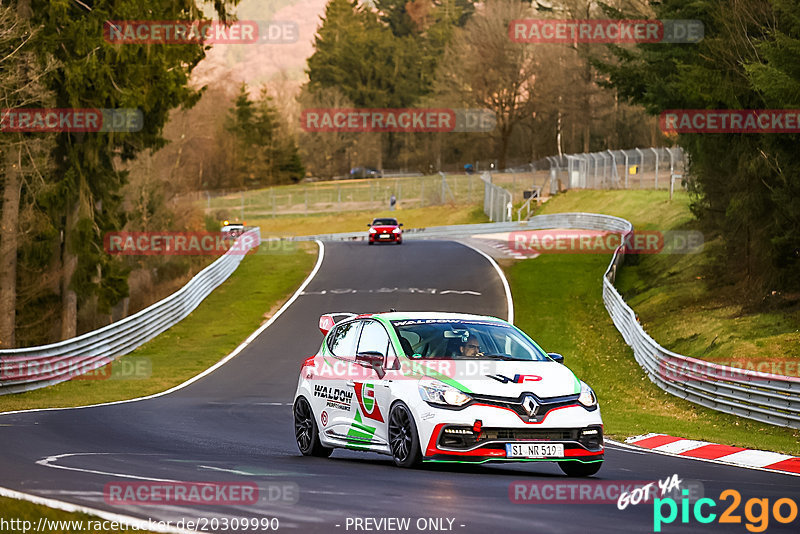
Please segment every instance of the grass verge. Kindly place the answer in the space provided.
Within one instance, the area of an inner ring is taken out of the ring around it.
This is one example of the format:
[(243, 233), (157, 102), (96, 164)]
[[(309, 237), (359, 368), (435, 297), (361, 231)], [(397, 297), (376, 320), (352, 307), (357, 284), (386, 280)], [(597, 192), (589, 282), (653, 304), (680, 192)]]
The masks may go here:
[(315, 262), (316, 245), (312, 243), (289, 243), (278, 252), (262, 248), (254, 254), (248, 255), (229, 279), (216, 289), (185, 319), (143, 346), (89, 376), (21, 394), (0, 396), (0, 411), (84, 405), (128, 399), (160, 392), (181, 383), (211, 366), (229, 353), (272, 314), (296, 289), (311, 270)]
[[(614, 326), (602, 303), (601, 278), (610, 260), (608, 255), (575, 254), (571, 255), (546, 255), (504, 266), (515, 297), (515, 322), (548, 350), (563, 353), (568, 366), (595, 389), (600, 400), (607, 436), (618, 439), (648, 432), (660, 432), (688, 438), (800, 455), (800, 431), (766, 425), (706, 409), (665, 393), (649, 381), (632, 356), (632, 352)], [(687, 195), (680, 195), (670, 204), (666, 193), (647, 191), (580, 191), (558, 196), (543, 206), (542, 213), (577, 211), (604, 213), (628, 218), (638, 228), (666, 230), (692, 227)], [(659, 300), (664, 311), (651, 321), (684, 321), (674, 307), (664, 306), (677, 291), (692, 294), (699, 309), (707, 295), (705, 286), (688, 289), (679, 285), (658, 286), (661, 279), (647, 280), (642, 270), (663, 267), (662, 262), (707, 262), (702, 253), (696, 257), (643, 257), (637, 267), (624, 267), (618, 281), (629, 270), (641, 270), (640, 283), (648, 282), (648, 298)], [(692, 328), (712, 332), (719, 327), (717, 321), (707, 322), (696, 317)], [(685, 284), (690, 284), (691, 272), (684, 274), (680, 270), (671, 276), (686, 276)], [(724, 327), (735, 331), (735, 324)]]
[(348, 212), (336, 214), (331, 213), (308, 215), (285, 215), (272, 218), (259, 218), (248, 220), (249, 225), (260, 226), (263, 237), (308, 235), (362, 231), (367, 232), (367, 225), (376, 217), (394, 217), (404, 224), (404, 229), (446, 225), (482, 223), (489, 221), (481, 206), (469, 204), (432, 206), (423, 208), (403, 209), (394, 211), (386, 210)]
[[(105, 521), (97, 517), (81, 513), (71, 513), (24, 501), (0, 497), (0, 508), (3, 514), (3, 519), (8, 522), (13, 519), (20, 520), (14, 523), (14, 528), (7, 528), (2, 532), (17, 533), (33, 532), (37, 527), (41, 518), (47, 522), (47, 529), (43, 531), (52, 534), (66, 534), (76, 532), (102, 532), (112, 534), (128, 534), (133, 531), (127, 527), (113, 528), (112, 522), (107, 522), (98, 526), (98, 522)], [(144, 534), (151, 534), (150, 531), (138, 530)], [(19, 523), (29, 520), (29, 524)]]

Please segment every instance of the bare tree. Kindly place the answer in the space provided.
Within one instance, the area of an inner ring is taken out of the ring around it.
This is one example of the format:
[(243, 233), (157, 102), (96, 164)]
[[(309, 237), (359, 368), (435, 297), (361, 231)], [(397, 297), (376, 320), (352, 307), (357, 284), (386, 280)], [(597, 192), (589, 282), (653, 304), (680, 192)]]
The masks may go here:
[(454, 37), (445, 53), (437, 78), (436, 91), (440, 98), (450, 101), (453, 107), (470, 106), (494, 110), (498, 124), (495, 131), (496, 155), (501, 169), (505, 167), (510, 139), (516, 127), (525, 120), (530, 118), (536, 109), (536, 85), (543, 68), (539, 53), (527, 44), (514, 42), (509, 38), (508, 27), (512, 20), (525, 18), (527, 11), (526, 4), (515, 0), (489, 0)]
[[(303, 130), (299, 137), (301, 156), (308, 170), (315, 176), (325, 178), (331, 178), (347, 171), (352, 165), (361, 164), (353, 160), (353, 153), (358, 151), (357, 142), (359, 135), (345, 132), (320, 132)], [(313, 92), (309, 90), (308, 86), (304, 86), (298, 99), (300, 106), (303, 110), (318, 108), (349, 108), (354, 106), (340, 91), (334, 88), (321, 89)]]

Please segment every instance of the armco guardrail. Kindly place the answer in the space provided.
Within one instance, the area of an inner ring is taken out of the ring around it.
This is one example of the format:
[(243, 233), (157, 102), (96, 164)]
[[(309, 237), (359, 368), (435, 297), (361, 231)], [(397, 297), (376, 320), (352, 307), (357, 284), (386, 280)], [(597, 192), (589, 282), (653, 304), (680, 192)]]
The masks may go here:
[[(779, 426), (800, 428), (800, 379), (723, 366), (674, 353), (662, 347), (647, 334), (636, 319), (636, 314), (624, 301), (614, 286), (617, 270), (624, 256), (624, 246), (620, 246), (615, 252), (603, 278), (603, 298), (606, 309), (628, 345), (632, 347), (635, 359), (654, 383), (664, 390), (674, 395), (715, 410)], [(536, 216), (521, 222), (445, 226), (405, 231), (404, 238), (433, 239), (463, 238), (482, 233), (502, 233), (511, 231), (573, 228), (627, 233), (633, 231), (633, 225), (625, 219), (606, 215), (585, 213), (562, 213)], [(344, 233), (322, 236), (308, 236), (296, 239), (315, 239), (340, 240), (363, 239), (367, 232)]]
[(0, 395), (32, 390), (67, 380), (106, 365), (118, 357), (128, 353), (174, 325), (191, 313), (214, 289), (225, 281), (236, 269), (244, 256), (243, 252), (260, 244), (260, 228), (253, 228), (239, 237), (236, 250), (230, 250), (196, 275), (182, 288), (164, 299), (133, 315), (102, 328), (61, 342), (42, 346), (16, 349), (0, 350)]
[[(603, 278), (603, 298), (605, 306), (615, 325), (628, 345), (632, 347), (635, 358), (652, 382), (669, 393), (715, 410), (774, 425), (800, 429), (800, 379), (728, 367), (677, 354), (662, 347), (648, 335), (639, 323), (633, 310), (628, 306), (614, 286), (616, 273), (624, 254), (624, 246), (620, 246), (615, 252)], [(597, 215), (609, 219), (609, 225), (606, 229), (615, 229), (623, 219)], [(624, 221), (628, 226), (628, 231), (634, 230), (631, 223)], [(569, 220), (571, 214), (565, 214)]]

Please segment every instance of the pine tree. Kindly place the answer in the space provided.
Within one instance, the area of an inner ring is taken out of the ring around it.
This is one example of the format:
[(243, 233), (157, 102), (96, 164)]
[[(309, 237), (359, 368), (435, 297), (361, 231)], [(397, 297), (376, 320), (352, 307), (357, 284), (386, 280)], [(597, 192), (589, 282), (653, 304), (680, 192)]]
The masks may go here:
[[(102, 252), (103, 234), (120, 228), (124, 222), (120, 191), (127, 175), (117, 169), (116, 162), (130, 160), (143, 150), (160, 148), (165, 142), (160, 134), (170, 110), (178, 106), (192, 106), (199, 97), (199, 92), (187, 86), (190, 72), (204, 56), (203, 45), (111, 44), (104, 39), (103, 26), (106, 21), (128, 19), (175, 20), (198, 19), (200, 14), (193, 0), (100, 0), (90, 3), (67, 0), (31, 0), (31, 21), (42, 28), (36, 39), (36, 51), (42, 59), (54, 57), (60, 65), (44, 82), (55, 95), (56, 108), (138, 108), (143, 114), (142, 130), (134, 133), (61, 133), (57, 135), (53, 158), (57, 180), (51, 193), (39, 199), (49, 212), (55, 226), (65, 231), (60, 256), (62, 275), (61, 337), (68, 338), (77, 334), (77, 308), (96, 296), (99, 310), (106, 311), (128, 292), (120, 260)], [(228, 17), (226, 9), (239, 1), (214, 0), (214, 6), (222, 20)]]
[[(614, 48), (616, 63), (596, 63), (620, 94), (632, 102), (644, 105), (653, 115), (668, 109), (795, 109), (800, 107), (800, 19), (796, 2), (789, 0), (758, 0), (746, 3), (729, 0), (695, 3), (666, 0), (654, 6), (657, 19), (698, 19), (705, 22), (704, 40), (694, 44), (641, 44), (634, 49)], [(800, 289), (800, 153), (797, 148), (800, 135), (768, 133), (726, 134), (680, 134), (677, 141), (687, 152), (690, 165), (690, 189), (693, 194), (692, 210), (705, 225), (711, 235), (719, 231), (725, 242), (725, 264), (734, 281), (743, 281), (755, 290)], [(746, 292), (755, 297), (761, 292)]]

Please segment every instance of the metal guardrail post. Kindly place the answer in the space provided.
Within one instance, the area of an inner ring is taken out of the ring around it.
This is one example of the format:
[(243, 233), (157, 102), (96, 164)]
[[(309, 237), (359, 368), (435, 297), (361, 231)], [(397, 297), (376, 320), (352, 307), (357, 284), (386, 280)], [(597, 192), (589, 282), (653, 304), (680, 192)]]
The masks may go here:
[[(618, 180), (618, 176), (616, 159), (612, 151), (609, 148), (608, 152), (612, 159), (611, 178), (612, 182), (616, 183)], [(627, 190), (627, 176), (625, 185)]]
[(657, 149), (655, 148), (650, 148), (650, 150), (654, 152), (655, 158), (655, 188), (657, 191), (658, 187), (658, 182), (659, 160), (659, 153)]
[(626, 151), (622, 151), (623, 153), (624, 158), (625, 176), (625, 189), (628, 189), (628, 185), (629, 167), (628, 162), (629, 160), (628, 155)]
[(642, 187), (642, 183), (644, 171), (644, 155), (640, 149), (639, 148), (635, 148), (636, 152), (639, 154), (640, 158), (640, 162), (638, 170), (639, 178), (639, 182), (640, 190)]

